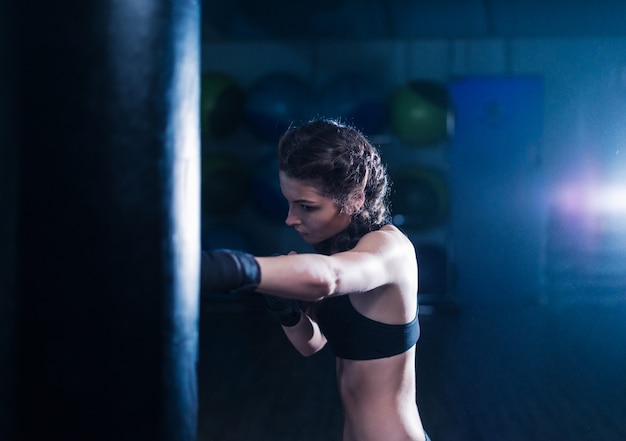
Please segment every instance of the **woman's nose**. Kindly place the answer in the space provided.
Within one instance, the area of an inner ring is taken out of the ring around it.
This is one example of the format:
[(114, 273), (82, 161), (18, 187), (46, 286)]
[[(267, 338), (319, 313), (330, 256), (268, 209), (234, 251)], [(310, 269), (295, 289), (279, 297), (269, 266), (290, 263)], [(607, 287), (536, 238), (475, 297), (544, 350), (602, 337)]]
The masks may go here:
[(285, 222), (287, 226), (292, 226), (296, 225), (300, 223), (300, 221), (293, 213), (293, 209), (289, 208)]

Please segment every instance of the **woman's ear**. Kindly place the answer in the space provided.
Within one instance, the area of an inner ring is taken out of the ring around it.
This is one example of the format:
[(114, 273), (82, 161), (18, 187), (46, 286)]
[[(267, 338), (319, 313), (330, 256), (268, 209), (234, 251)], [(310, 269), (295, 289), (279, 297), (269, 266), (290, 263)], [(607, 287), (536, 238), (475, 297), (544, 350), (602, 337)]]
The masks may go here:
[(365, 199), (364, 189), (360, 189), (353, 197), (352, 205), (353, 207), (353, 213), (358, 213), (361, 209), (363, 206)]

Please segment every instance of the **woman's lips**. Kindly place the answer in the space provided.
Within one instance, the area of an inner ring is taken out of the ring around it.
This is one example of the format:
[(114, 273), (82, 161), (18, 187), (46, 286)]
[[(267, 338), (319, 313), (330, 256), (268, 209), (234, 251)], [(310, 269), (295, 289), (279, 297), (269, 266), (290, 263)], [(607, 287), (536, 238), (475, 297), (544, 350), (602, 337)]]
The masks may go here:
[(308, 235), (308, 233), (304, 231), (296, 229), (296, 231), (301, 237), (306, 238)]

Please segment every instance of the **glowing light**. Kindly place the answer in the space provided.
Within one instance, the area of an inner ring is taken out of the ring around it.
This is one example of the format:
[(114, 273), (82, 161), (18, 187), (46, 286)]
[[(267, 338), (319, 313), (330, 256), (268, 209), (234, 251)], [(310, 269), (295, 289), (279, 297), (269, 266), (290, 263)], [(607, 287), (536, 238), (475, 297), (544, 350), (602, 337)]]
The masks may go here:
[(557, 205), (564, 211), (577, 213), (584, 212), (590, 214), (615, 214), (626, 215), (626, 184), (587, 184), (576, 184), (563, 186), (557, 191), (556, 198)]
[(611, 186), (605, 186), (599, 189), (593, 194), (591, 196), (589, 203), (591, 209), (597, 212), (612, 214), (626, 214), (626, 185), (613, 185)]

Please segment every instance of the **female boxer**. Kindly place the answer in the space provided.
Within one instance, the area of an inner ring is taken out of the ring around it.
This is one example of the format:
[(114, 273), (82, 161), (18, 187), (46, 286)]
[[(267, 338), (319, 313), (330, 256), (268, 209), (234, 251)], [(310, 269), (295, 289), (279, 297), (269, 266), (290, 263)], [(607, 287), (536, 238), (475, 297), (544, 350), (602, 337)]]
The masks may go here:
[(419, 337), (417, 293), (418, 271), (414, 247), (408, 238), (391, 223), (388, 202), (388, 177), (378, 152), (358, 130), (331, 120), (316, 120), (286, 131), (279, 142), (279, 178), (282, 192), (290, 205), (286, 224), (294, 228), (318, 252), (267, 257), (260, 257), (233, 250), (216, 250), (202, 253), (202, 293), (253, 290), (263, 294), (268, 308), (279, 320), (287, 337), (299, 352), (306, 356), (313, 354), (328, 344), (336, 357), (337, 379), (345, 415), (343, 441), (423, 441), (427, 439), (416, 404), (416, 343)]

